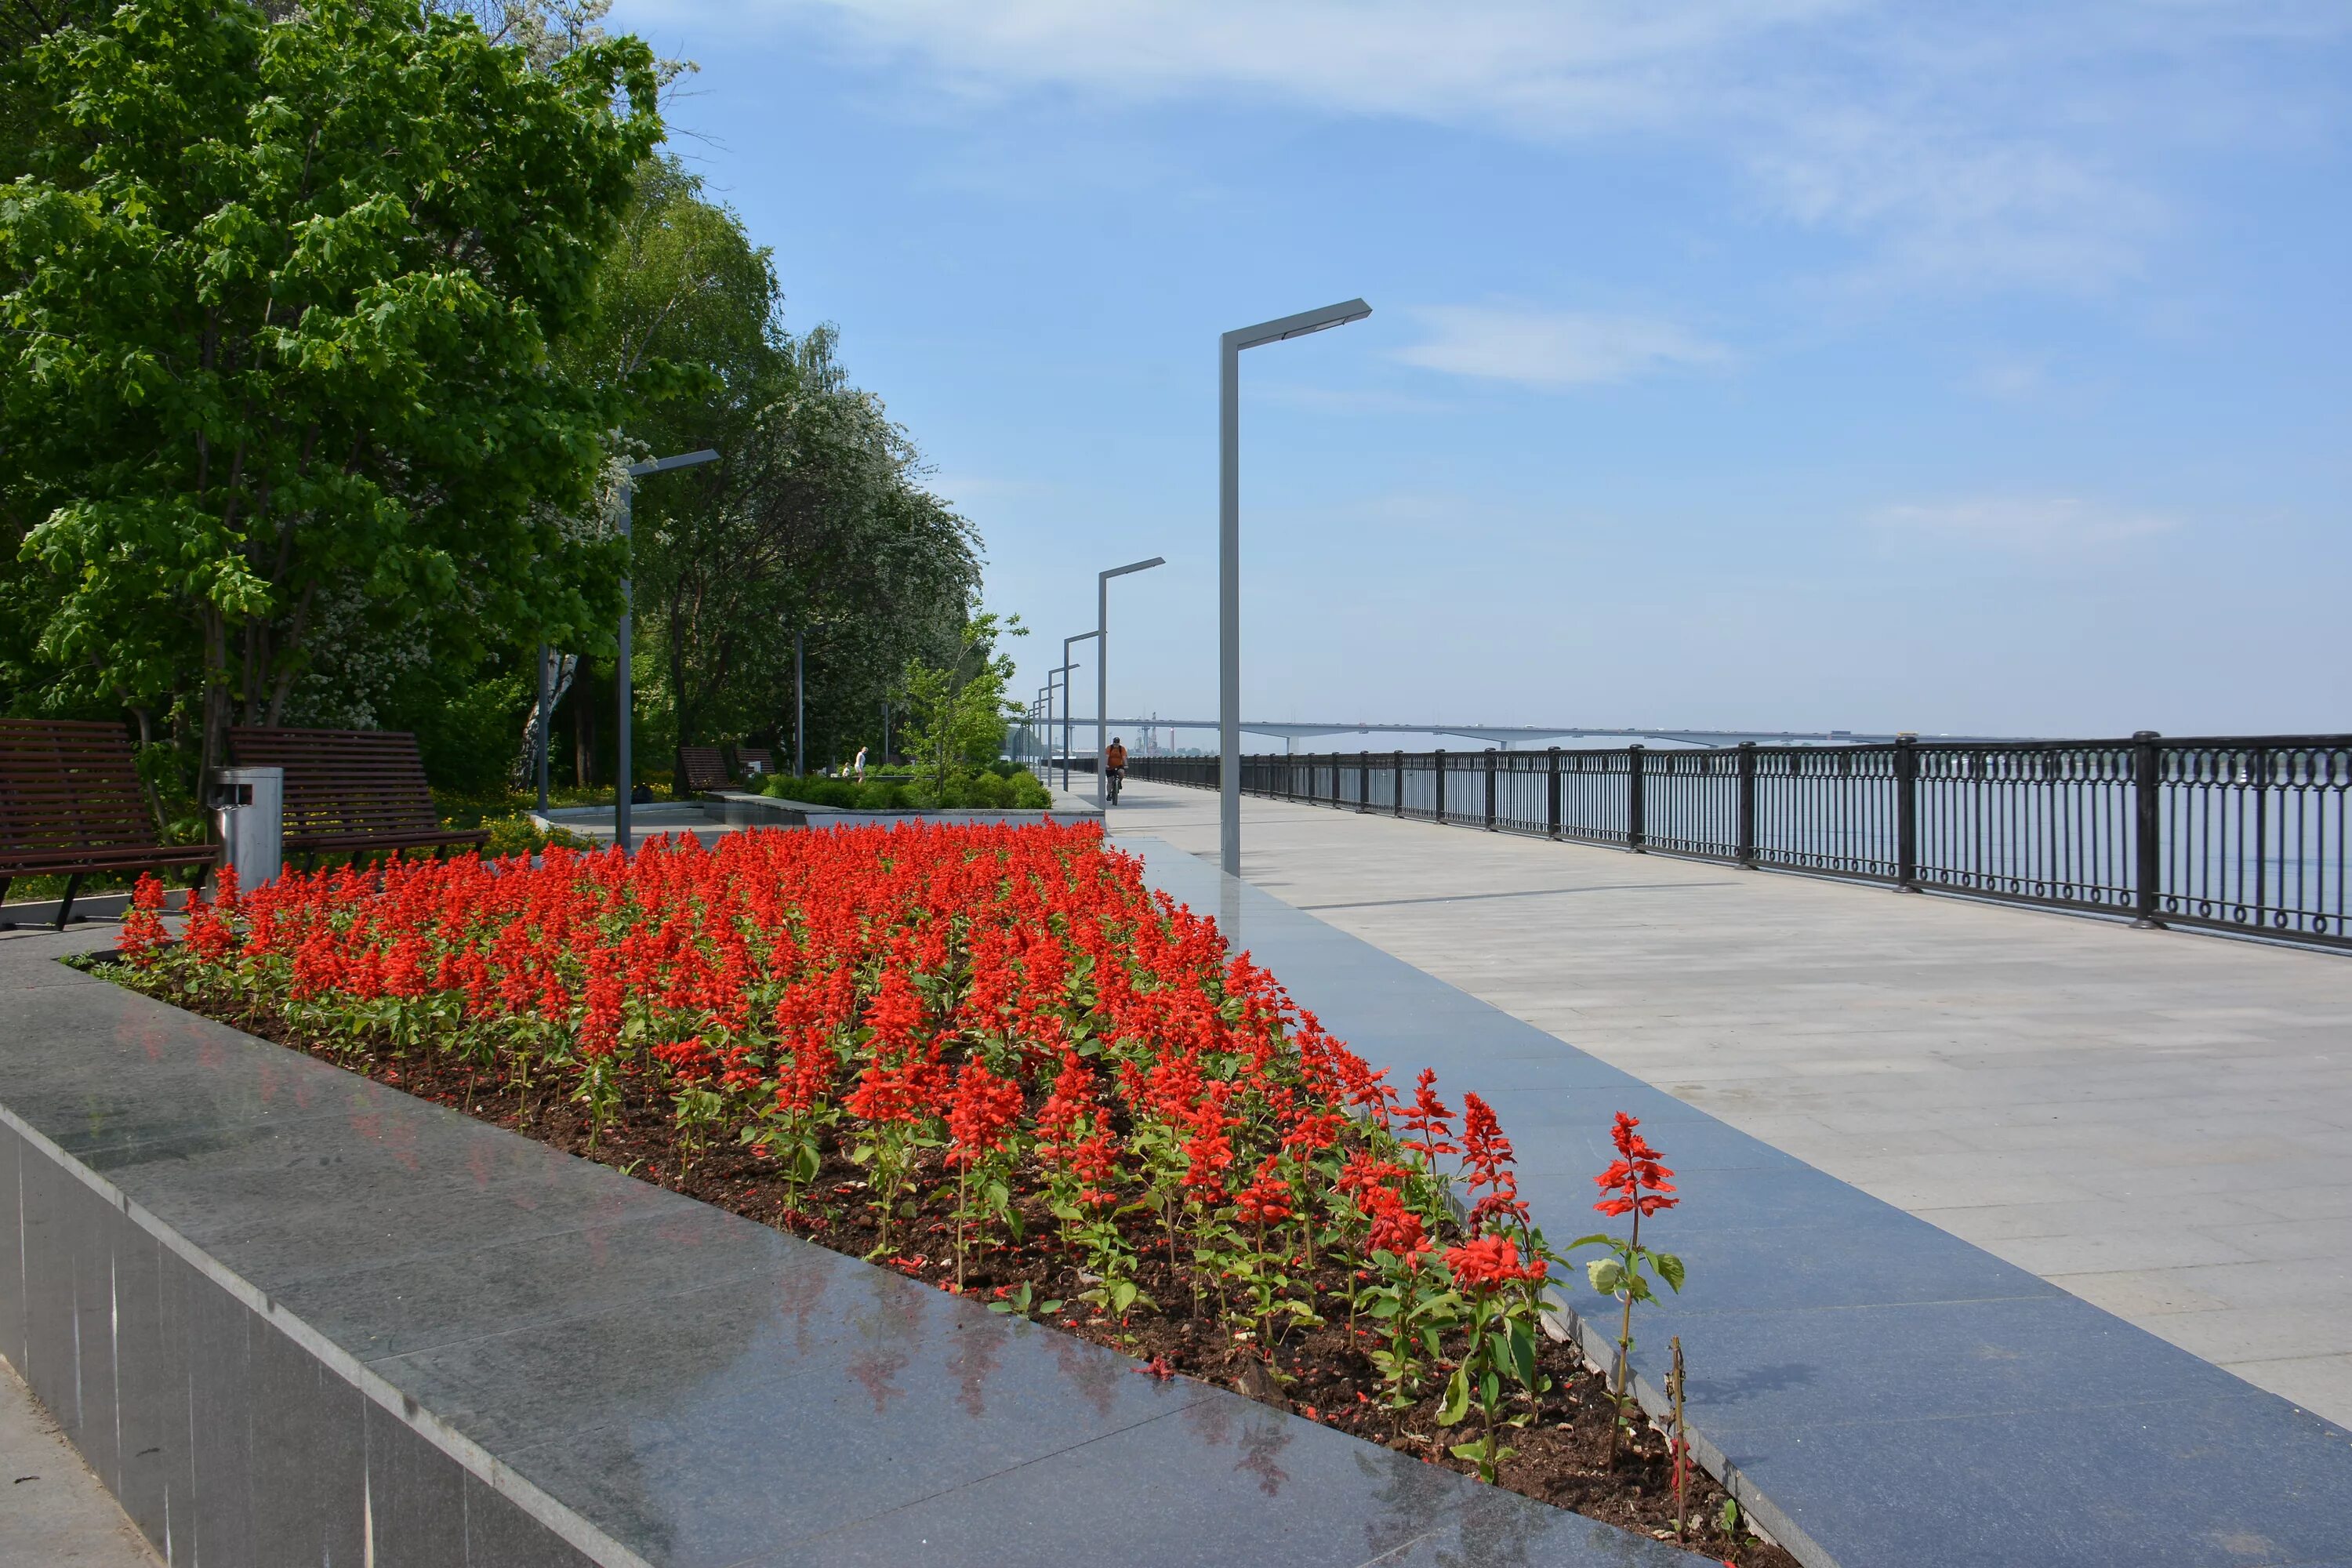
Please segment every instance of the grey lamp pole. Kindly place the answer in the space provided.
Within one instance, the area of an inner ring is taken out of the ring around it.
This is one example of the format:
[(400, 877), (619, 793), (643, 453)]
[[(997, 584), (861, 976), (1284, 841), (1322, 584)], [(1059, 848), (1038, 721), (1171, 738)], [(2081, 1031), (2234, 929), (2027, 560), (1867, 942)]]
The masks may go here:
[(543, 639), (539, 647), (535, 762), (537, 811), (543, 816), (549, 808), (549, 709), (550, 687), (549, 649)]
[(1312, 333), (1365, 319), (1372, 310), (1360, 298), (1222, 334), (1220, 351), (1220, 848), (1222, 868), (1229, 876), (1240, 875), (1239, 453), (1239, 354), (1243, 350)]
[(1099, 629), (1074, 635), (1065, 639), (1065, 656), (1063, 690), (1063, 789), (1069, 789), (1069, 762), (1073, 743), (1072, 731), (1074, 699), (1068, 673), (1077, 668), (1071, 660), (1071, 649), (1074, 644), (1098, 637)]
[(1097, 664), (1097, 808), (1108, 812), (1107, 757), (1108, 671), (1108, 584), (1112, 578), (1151, 569), (1167, 563), (1160, 556), (1098, 573)]
[[(1065, 736), (1063, 743), (1063, 789), (1067, 790), (1068, 783), (1066, 762), (1068, 744), (1067, 731), (1070, 724), (1071, 689), (1068, 675), (1077, 667), (1069, 661), (1066, 644), (1066, 663), (1051, 672), (1059, 684), (1061, 698), (1060, 710)], [(1053, 725), (1049, 715), (1045, 739), (1047, 747), (1048, 780), (1050, 784), (1052, 766)]]
[[(624, 604), (618, 632), (616, 683), (617, 729), (615, 843), (625, 856), (632, 851), (631, 795), (633, 790), (631, 647), (633, 610), (632, 577), (625, 574), (622, 584)], [(712, 448), (629, 465), (621, 488), (620, 531), (625, 542), (631, 539), (635, 480), (642, 477), (716, 461), (719, 455)]]

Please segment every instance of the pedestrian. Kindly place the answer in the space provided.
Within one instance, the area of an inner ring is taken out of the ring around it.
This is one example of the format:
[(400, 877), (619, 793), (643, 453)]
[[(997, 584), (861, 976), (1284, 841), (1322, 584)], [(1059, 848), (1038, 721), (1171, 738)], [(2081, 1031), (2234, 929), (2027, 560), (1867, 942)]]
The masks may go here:
[(867, 750), (862, 743), (853, 762), (853, 767), (857, 782), (862, 784), (866, 780), (866, 769)]

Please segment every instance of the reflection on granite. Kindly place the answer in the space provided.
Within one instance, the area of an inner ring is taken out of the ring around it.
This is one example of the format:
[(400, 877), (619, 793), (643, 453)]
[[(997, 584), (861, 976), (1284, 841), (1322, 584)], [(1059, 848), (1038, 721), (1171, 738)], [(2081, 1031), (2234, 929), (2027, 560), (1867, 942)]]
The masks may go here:
[[(1998, 1568), (2017, 1564), (2206, 1568), (2314, 1565), (2342, 1557), (2352, 1531), (2352, 1436), (1915, 1217), (1865, 1194), (1159, 840), (1121, 837), (1120, 847), (1141, 852), (1147, 882), (1198, 910), (1218, 909), (1222, 928), (1331, 1030), (1402, 1084), (1432, 1065), (1448, 1099), (1473, 1089), (1489, 1100), (1519, 1153), (1522, 1197), (1554, 1237), (1594, 1230), (1591, 1176), (1612, 1159), (1607, 1130), (1619, 1109), (1643, 1118), (1676, 1173), (1683, 1205), (1643, 1227), (1644, 1240), (1685, 1255), (1689, 1288), (1642, 1314), (1634, 1365), (1654, 1392), (1670, 1337), (1680, 1336), (1688, 1357), (1694, 1447), (1733, 1468), (1743, 1500), (1808, 1561)], [(1485, 1562), (1475, 1554), (1395, 1559)]]
[(26, 1267), (0, 1269), (0, 1335), (46, 1399), (93, 1394), (69, 1429), (152, 1539), (200, 1562), (362, 1562), (369, 1520), (378, 1561), (426, 1563), (893, 1564), (906, 1562), (1347, 1564), (1381, 1562), (1656, 1565), (1694, 1563), (1686, 1553), (1509, 1495), (1190, 1380), (1157, 1381), (1126, 1357), (857, 1262), (57, 966), (45, 954), (104, 944), (99, 932), (0, 944), (0, 994), (11, 1023), (0, 1062), (0, 1107), (142, 1211), (132, 1215), (3, 1122), (5, 1253)]

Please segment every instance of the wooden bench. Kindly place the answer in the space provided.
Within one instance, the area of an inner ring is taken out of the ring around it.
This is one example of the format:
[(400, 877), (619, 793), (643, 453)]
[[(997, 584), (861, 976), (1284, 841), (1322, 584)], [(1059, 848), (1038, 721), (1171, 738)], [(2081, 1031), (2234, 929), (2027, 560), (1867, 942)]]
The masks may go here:
[(679, 797), (727, 789), (733, 781), (724, 761), (721, 748), (715, 746), (681, 746), (677, 752), (677, 787), (674, 793)]
[(755, 764), (759, 777), (765, 778), (775, 772), (772, 752), (769, 748), (738, 747), (736, 752), (738, 773), (747, 778), (751, 777)]
[(282, 849), (287, 856), (480, 845), (488, 841), (486, 829), (452, 829), (439, 823), (413, 732), (242, 727), (230, 731), (230, 751), (237, 766), (274, 766), (282, 770), (284, 814)]
[(142, 789), (127, 731), (120, 723), (0, 719), (0, 902), (17, 877), (64, 875), (66, 881), (53, 924), (60, 931), (68, 923), (79, 884), (86, 877), (187, 867), (200, 869), (215, 863), (218, 851), (212, 846), (166, 846), (160, 843)]

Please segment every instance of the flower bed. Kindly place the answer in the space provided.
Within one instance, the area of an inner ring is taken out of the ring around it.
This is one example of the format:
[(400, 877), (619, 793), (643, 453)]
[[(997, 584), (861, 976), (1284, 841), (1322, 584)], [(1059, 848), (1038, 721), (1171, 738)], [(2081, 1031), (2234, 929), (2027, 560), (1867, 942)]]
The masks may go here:
[[(551, 850), (541, 865), (471, 858), (300, 875), (197, 907), (168, 942), (155, 885), (143, 883), (110, 973), (141, 989), (822, 1243), (1132, 1352), (1142, 1373), (1214, 1379), (1302, 1415), (1605, 1520), (1685, 1538), (1746, 1564), (1791, 1560), (1726, 1521), (1722, 1492), (1685, 1463), (1678, 1499), (1672, 1436), (1621, 1419), (1621, 1397), (1539, 1326), (1540, 1290), (1559, 1261), (1517, 1197), (1508, 1139), (1475, 1093), (1450, 1105), (1426, 1071), (1406, 1098), (1198, 917), (1143, 887), (1135, 861), (1106, 847), (1096, 827), (1045, 826), (738, 832), (715, 845), (656, 840), (634, 858)], [(1619, 1163), (1601, 1175), (1603, 1212), (1641, 1219), (1672, 1205), (1666, 1171), (1622, 1118)], [(1622, 1238), (1591, 1273), (1631, 1312), (1653, 1273), (1678, 1286), (1681, 1265)]]

